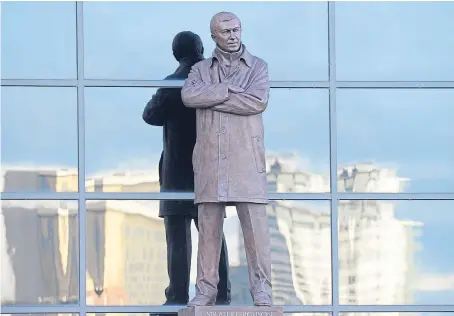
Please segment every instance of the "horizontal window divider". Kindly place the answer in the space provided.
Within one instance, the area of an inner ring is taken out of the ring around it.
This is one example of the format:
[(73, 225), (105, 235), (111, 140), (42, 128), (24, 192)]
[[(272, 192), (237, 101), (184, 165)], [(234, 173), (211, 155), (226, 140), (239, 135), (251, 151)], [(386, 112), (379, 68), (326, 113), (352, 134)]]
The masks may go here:
[(340, 313), (345, 312), (454, 312), (454, 305), (339, 305), (338, 309)]
[(454, 193), (337, 193), (337, 199), (342, 200), (454, 200)]
[(440, 88), (440, 89), (447, 88), (454, 88), (454, 81), (337, 81), (335, 84), (337, 88), (354, 88), (383, 89), (387, 88), (391, 89), (396, 88), (405, 89), (403, 88), (412, 89), (422, 89), (433, 88), (431, 89)]
[[(162, 87), (173, 88), (182, 87), (184, 83), (184, 80), (113, 80), (91, 79), (85, 79), (83, 84), (87, 87), (153, 87), (157, 88)], [(273, 88), (329, 88), (329, 81), (270, 81), (270, 87)]]
[[(346, 193), (340, 192), (335, 194), (327, 193), (269, 193), (269, 201), (280, 200), (329, 200), (333, 199), (344, 200), (440, 200), (454, 200), (454, 193)], [(194, 193), (188, 192), (84, 192), (86, 200), (194, 200)], [(81, 195), (77, 192), (5, 192), (0, 194), (2, 200), (78, 200)]]
[[(405, 89), (425, 89), (429, 88), (433, 89), (454, 88), (454, 81), (338, 81), (334, 81), (334, 87), (341, 89), (349, 88), (353, 89), (355, 88), (359, 89), (363, 88), (372, 89), (391, 89), (396, 88)], [(84, 79), (83, 84), (87, 87), (153, 87), (158, 88), (163, 87), (174, 88), (178, 88), (182, 86), (184, 82), (183, 80), (120, 80), (98, 79)], [(21, 86), (44, 87), (77, 87), (77, 79), (1, 79), (1, 86)], [(270, 81), (270, 88), (330, 88), (329, 81)]]
[[(87, 200), (97, 200), (102, 199), (113, 200), (117, 199), (124, 200), (194, 200), (194, 193), (188, 192), (180, 192), (142, 193), (102, 192), (87, 192), (85, 195)], [(330, 193), (325, 193), (269, 193), (269, 201), (276, 200), (330, 200)]]
[[(119, 313), (155, 313), (160, 314), (173, 313), (177, 313), (181, 309), (187, 307), (183, 305), (153, 305), (151, 306), (86, 306), (86, 313), (108, 313), (112, 312)], [(274, 306), (282, 306), (285, 313), (312, 312), (329, 312), (333, 310), (332, 306), (328, 305), (284, 305), (286, 306), (278, 305)], [(238, 305), (232, 304), (231, 307), (238, 306), (246, 306), (244, 305)]]
[[(339, 312), (454, 312), (454, 305), (341, 305), (336, 308)], [(132, 305), (127, 306), (85, 306), (86, 313), (148, 313), (166, 314), (175, 313), (186, 306), (182, 305), (142, 305), (138, 306)], [(7, 306), (2, 306), (2, 313), (6, 314), (47, 313), (78, 313), (81, 308), (77, 305), (11, 305)], [(285, 313), (324, 312), (330, 312), (335, 308), (331, 305), (281, 305)]]
[(35, 305), (32, 304), (28, 305), (13, 305), (1, 306), (1, 314), (31, 314), (50, 313), (54, 314), (67, 313), (79, 313), (80, 309), (79, 305), (70, 304), (60, 305)]
[(87, 87), (140, 87), (161, 88), (159, 87), (175, 88), (182, 87), (184, 80), (115, 80), (93, 79), (85, 79), (83, 84)]
[(77, 79), (1, 79), (1, 86), (17, 86), (28, 87), (26, 86), (35, 87), (77, 87)]
[(5, 192), (0, 194), (2, 200), (75, 200), (79, 199), (79, 192)]

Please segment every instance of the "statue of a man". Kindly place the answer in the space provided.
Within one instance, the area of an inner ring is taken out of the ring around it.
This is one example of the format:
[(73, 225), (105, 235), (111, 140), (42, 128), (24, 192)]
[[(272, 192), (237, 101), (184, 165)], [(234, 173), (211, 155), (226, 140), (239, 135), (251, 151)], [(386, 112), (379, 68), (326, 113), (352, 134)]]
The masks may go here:
[(255, 306), (272, 306), (270, 243), (266, 206), (268, 202), (263, 123), (262, 114), (266, 109), (269, 97), (269, 83), (267, 62), (250, 54), (241, 40), (241, 22), (233, 13), (221, 12), (213, 16), (210, 24), (211, 36), (217, 45), (212, 56), (194, 65), (182, 89), (182, 100), (187, 107), (196, 108), (197, 126), (197, 138), (192, 157), (195, 181), (195, 202), (198, 206), (199, 234), (196, 295), (187, 306), (199, 306), (214, 305), (216, 297), (219, 278), (218, 270), (225, 206), (235, 205), (242, 229), (248, 266), (250, 291)]

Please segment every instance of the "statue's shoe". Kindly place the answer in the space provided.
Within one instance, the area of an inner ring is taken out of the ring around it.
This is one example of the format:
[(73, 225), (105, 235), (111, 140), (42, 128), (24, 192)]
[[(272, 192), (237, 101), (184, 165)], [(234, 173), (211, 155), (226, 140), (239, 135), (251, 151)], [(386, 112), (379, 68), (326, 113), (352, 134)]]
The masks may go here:
[(216, 301), (216, 297), (213, 298), (202, 294), (197, 294), (188, 304), (188, 306), (214, 306)]
[(255, 306), (268, 306), (268, 307), (272, 306), (272, 300), (270, 296), (267, 293), (263, 292), (258, 292), (260, 293), (253, 294), (253, 301)]

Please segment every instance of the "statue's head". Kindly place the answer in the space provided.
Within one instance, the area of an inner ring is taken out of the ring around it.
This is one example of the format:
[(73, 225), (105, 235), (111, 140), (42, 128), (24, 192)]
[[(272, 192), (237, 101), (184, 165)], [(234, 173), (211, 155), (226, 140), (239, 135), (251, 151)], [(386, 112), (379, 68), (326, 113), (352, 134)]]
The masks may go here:
[(228, 12), (220, 12), (213, 16), (211, 20), (210, 25), (211, 36), (219, 48), (227, 52), (235, 52), (239, 50), (241, 46), (241, 23), (239, 19), (235, 14)]
[(173, 54), (177, 61), (179, 61), (184, 58), (192, 58), (202, 56), (204, 51), (203, 44), (199, 36), (191, 31), (182, 31), (175, 36), (173, 40), (172, 45)]

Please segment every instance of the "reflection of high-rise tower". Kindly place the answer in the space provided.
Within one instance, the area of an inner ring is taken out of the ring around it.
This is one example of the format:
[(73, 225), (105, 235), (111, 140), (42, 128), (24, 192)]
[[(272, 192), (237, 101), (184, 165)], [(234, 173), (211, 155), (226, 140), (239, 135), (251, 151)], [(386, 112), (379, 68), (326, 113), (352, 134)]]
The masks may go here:
[(12, 260), (11, 255), (11, 248), (9, 247), (6, 235), (6, 230), (5, 219), (3, 213), (3, 209), (1, 206), (0, 211), (0, 283), (0, 291), (1, 295), (0, 300), (3, 305), (14, 303), (16, 295), (16, 279), (14, 273)]
[[(395, 219), (395, 204), (382, 201), (340, 201), (339, 206), (339, 253), (340, 301), (344, 304), (411, 304), (413, 261), (416, 235), (413, 228), (422, 224)], [(331, 304), (330, 225), (330, 213), (328, 207), (322, 208), (316, 204), (306, 203), (302, 204), (280, 201), (269, 203), (268, 209), (273, 257), (272, 278), (275, 304), (293, 304), (289, 301), (294, 292), (303, 304)], [(338, 172), (339, 190), (353, 192), (400, 192), (406, 179), (399, 178), (393, 169), (381, 169), (372, 165), (364, 164), (344, 168)], [(270, 190), (276, 192), (314, 192), (330, 184), (317, 181), (324, 178), (304, 173), (285, 165), (286, 161), (274, 158), (267, 160), (272, 163), (268, 170), (268, 175)], [(240, 237), (240, 254), (244, 256), (242, 237)], [(297, 185), (298, 189), (293, 189), (291, 185)], [(300, 180), (306, 178), (307, 184)], [(289, 260), (285, 261), (287, 252)], [(290, 283), (287, 275), (291, 275)], [(279, 174), (283, 170), (284, 176)], [(242, 260), (242, 265), (247, 264)]]
[[(422, 223), (399, 220), (395, 218), (395, 204), (391, 201), (356, 200), (356, 201), (339, 201), (339, 262), (340, 302), (344, 304), (412, 304), (414, 261), (414, 254), (416, 250), (416, 240), (418, 232), (414, 228), (422, 226)], [(371, 164), (360, 164), (344, 168), (338, 172), (338, 178), (339, 190), (350, 192), (387, 192), (396, 193), (401, 192), (407, 179), (397, 177), (395, 169), (381, 169)]]
[[(270, 221), (270, 233), (279, 233), (283, 239), (279, 244), (271, 238), (272, 250), (273, 292), (275, 288), (274, 298), (278, 300), (276, 303), (280, 304), (278, 299), (282, 292), (291, 293), (288, 288), (284, 292), (281, 288), (285, 285), (291, 285), (296, 299), (303, 304), (330, 304), (331, 298), (331, 291), (330, 286), (331, 282), (330, 263), (330, 228), (329, 207), (326, 203), (321, 205), (304, 205), (281, 201), (268, 204), (268, 213), (271, 219), (275, 218), (275, 227)], [(275, 252), (280, 253), (288, 252), (288, 261), (278, 260), (278, 256), (274, 255)], [(290, 283), (285, 279), (281, 277), (284, 266), (289, 271)], [(291, 304), (291, 295), (281, 300), (283, 304)]]
[(390, 304), (412, 304), (413, 280), (412, 276), (414, 265), (413, 256), (416, 249), (416, 232), (414, 228), (423, 225), (419, 223), (409, 222), (396, 219), (394, 214), (395, 208), (393, 202), (379, 201), (340, 201), (339, 206), (339, 282), (341, 286), (339, 290), (340, 302), (344, 304)]
[[(268, 212), (272, 253), (272, 268), (273, 300), (274, 304), (330, 304), (331, 298), (330, 252), (325, 250), (330, 248), (330, 233), (329, 210), (316, 211), (290, 203), (274, 201), (269, 203), (267, 208)], [(321, 175), (298, 171), (296, 164), (291, 160), (298, 157), (290, 156), (281, 159), (275, 156), (268, 156), (267, 161), (267, 172), (269, 192), (317, 192), (329, 190), (329, 181)], [(244, 250), (243, 238), (239, 235), (240, 245), (240, 266), (232, 268), (232, 280), (236, 285), (235, 292), (247, 293), (247, 282), (243, 282), (247, 271), (247, 265)], [(235, 297), (235, 303), (244, 304), (250, 303), (247, 294)], [(235, 279), (237, 273), (243, 278)], [(241, 275), (236, 271), (244, 270)]]

